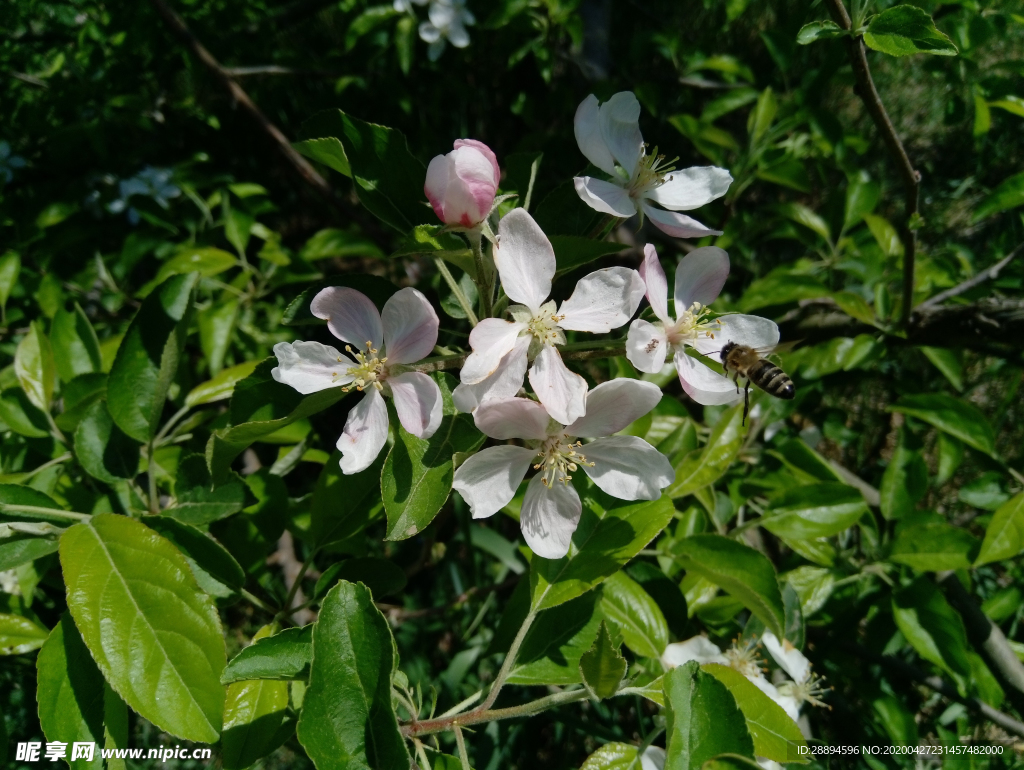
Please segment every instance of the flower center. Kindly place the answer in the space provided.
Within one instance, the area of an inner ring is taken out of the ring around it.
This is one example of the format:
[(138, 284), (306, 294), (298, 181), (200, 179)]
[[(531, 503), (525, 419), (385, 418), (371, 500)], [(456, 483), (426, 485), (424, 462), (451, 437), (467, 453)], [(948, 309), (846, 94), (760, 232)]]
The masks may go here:
[(715, 339), (715, 331), (722, 322), (717, 319), (712, 321), (707, 317), (709, 313), (708, 307), (698, 302), (694, 302), (678, 316), (676, 322), (665, 329), (669, 345), (676, 346), (688, 343), (692, 345), (698, 337), (703, 336)]
[(628, 186), (628, 194), (633, 198), (639, 197), (644, 193), (660, 186), (673, 177), (667, 175), (674, 171), (678, 157), (666, 161), (664, 154), (658, 154), (658, 148), (655, 146), (653, 153), (648, 156), (646, 143), (635, 173)]
[(820, 699), (823, 695), (832, 689), (824, 686), (822, 678), (812, 674), (803, 682), (788, 681), (778, 685), (779, 694), (791, 696), (800, 704), (806, 702), (819, 707), (831, 708)]
[(519, 305), (510, 306), (509, 312), (517, 322), (525, 323), (527, 327), (525, 332), (535, 338), (531, 344), (531, 356), (535, 355), (542, 346), (548, 345), (552, 346), (564, 345), (566, 341), (564, 332), (558, 324), (565, 318), (564, 314), (560, 315), (556, 313), (556, 305), (555, 301), (549, 301), (540, 307), (537, 313), (533, 314), (527, 307)]
[[(366, 341), (364, 352), (356, 352), (350, 345), (346, 345), (346, 351), (355, 358), (357, 365), (349, 367), (346, 373), (354, 378), (351, 384), (342, 388), (343, 392), (350, 392), (353, 388), (362, 392), (366, 387), (371, 385), (379, 391), (383, 389), (382, 384), (387, 375), (385, 364), (388, 357), (378, 358), (378, 350), (372, 347), (372, 341)], [(334, 373), (334, 378), (338, 377), (338, 373)]]
[(542, 482), (550, 489), (556, 481), (566, 484), (572, 479), (571, 472), (575, 472), (581, 466), (593, 467), (594, 463), (588, 462), (583, 454), (578, 451), (582, 446), (581, 442), (572, 442), (568, 436), (563, 434), (559, 436), (552, 436), (545, 440), (539, 449), (538, 456), (542, 459), (532, 467), (541, 472)]
[(732, 647), (724, 652), (729, 666), (745, 676), (754, 677), (760, 674), (763, 669), (763, 662), (756, 649), (758, 644), (754, 638), (740, 645), (740, 639), (735, 639)]

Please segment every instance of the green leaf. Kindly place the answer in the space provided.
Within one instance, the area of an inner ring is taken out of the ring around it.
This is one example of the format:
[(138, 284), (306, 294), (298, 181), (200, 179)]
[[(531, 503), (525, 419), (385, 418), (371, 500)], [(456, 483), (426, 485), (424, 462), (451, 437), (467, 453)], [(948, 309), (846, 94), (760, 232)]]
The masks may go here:
[(1024, 205), (1024, 172), (1009, 177), (997, 186), (977, 207), (974, 214), (974, 222), (977, 222), (989, 216)]
[[(282, 734), (281, 726), (289, 704), (288, 684), (284, 682), (260, 680), (234, 682), (227, 688), (222, 739), (222, 765), (227, 770), (244, 770), (278, 747), (288, 737), (289, 733)], [(272, 626), (264, 626), (254, 637), (254, 641), (268, 636)]]
[(610, 698), (616, 693), (627, 669), (626, 661), (619, 652), (618, 646), (614, 645), (605, 622), (602, 620), (593, 647), (581, 656), (579, 667), (583, 682), (598, 699)]
[(72, 744), (76, 742), (90, 742), (103, 745), (104, 723), (104, 681), (69, 613), (65, 612), (40, 650), (37, 659), (37, 686), (36, 695), (40, 724), (48, 741), (60, 741), (68, 744), (67, 762), (72, 770), (102, 770), (104, 764), (99, 751), (95, 751), (91, 761), (83, 759), (70, 760)]
[(824, 39), (831, 39), (845, 36), (847, 33), (834, 22), (825, 20), (812, 22), (804, 25), (799, 31), (796, 39), (798, 44), (805, 45)]
[(808, 565), (804, 565), (785, 574), (785, 581), (796, 593), (800, 601), (801, 613), (804, 618), (810, 617), (825, 605), (832, 593), (836, 580), (834, 574), (828, 569)]
[(549, 238), (555, 253), (557, 274), (563, 274), (605, 256), (622, 252), (624, 248), (623, 244), (568, 235), (556, 235)]
[(999, 108), (1011, 113), (1019, 117), (1024, 117), (1024, 99), (1018, 96), (1008, 94), (1005, 98), (991, 102), (988, 106)]
[(795, 540), (811, 539), (830, 536), (843, 531), (854, 525), (869, 509), (859, 490), (837, 482), (825, 482), (790, 488), (772, 496), (769, 501), (769, 511), (757, 521), (761, 526), (780, 537)]
[(742, 424), (743, 408), (741, 404), (729, 409), (722, 414), (712, 430), (706, 445), (700, 450), (695, 450), (685, 455), (677, 465), (675, 481), (666, 489), (666, 495), (674, 499), (691, 494), (715, 482), (723, 476), (738, 455), (746, 436), (747, 428)]
[(574, 479), (582, 504), (582, 514), (567, 555), (560, 559), (534, 558), (531, 563), (530, 577), (533, 606), (538, 609), (553, 607), (589, 591), (612, 575), (633, 558), (665, 528), (675, 512), (672, 502), (665, 496), (655, 501), (626, 502), (611, 498), (599, 492), (589, 480)]
[(807, 762), (806, 756), (807, 746), (799, 727), (784, 710), (742, 674), (731, 668), (714, 663), (701, 666), (702, 670), (726, 686), (743, 714), (753, 743), (755, 755), (779, 762)]
[(907, 565), (920, 572), (965, 569), (970, 568), (979, 550), (979, 541), (967, 531), (947, 524), (930, 524), (919, 526), (908, 526), (899, 531), (890, 551), (889, 561)]
[(603, 583), (601, 610), (605, 618), (617, 628), (628, 648), (638, 655), (654, 659), (660, 658), (669, 640), (668, 626), (662, 611), (652, 597), (636, 582), (621, 571), (614, 574)]
[(256, 639), (231, 660), (221, 675), (221, 682), (226, 685), (237, 681), (262, 679), (287, 681), (308, 679), (312, 656), (313, 624), (298, 628), (289, 628), (272, 635)]
[(240, 511), (250, 503), (246, 483), (235, 472), (227, 472), (219, 484), (214, 484), (202, 455), (188, 454), (179, 461), (175, 483), (175, 505), (165, 510), (165, 515), (187, 524), (202, 526), (224, 518)]
[(50, 341), (54, 354), (54, 362), (61, 381), (66, 383), (80, 375), (101, 371), (102, 364), (99, 342), (91, 323), (79, 305), (75, 303), (73, 312), (67, 312), (63, 307), (59, 308), (53, 319), (50, 334)]
[(923, 394), (903, 396), (889, 410), (903, 413), (919, 419), (946, 433), (989, 456), (995, 456), (995, 435), (993, 429), (979, 409), (972, 404), (944, 393), (926, 393)]
[(298, 725), (298, 739), (319, 770), (339, 770), (362, 767), (384, 770), (408, 767), (410, 762), (392, 704), (391, 682), (395, 667), (395, 644), (388, 624), (374, 604), (370, 592), (363, 586), (342, 582), (332, 589), (323, 602), (313, 633), (313, 657), (309, 680)]
[(915, 510), (916, 503), (922, 499), (927, 490), (928, 473), (920, 448), (918, 440), (904, 428), (900, 428), (899, 442), (884, 472), (880, 489), (880, 509), (885, 519), (894, 520), (911, 515)]
[(985, 535), (975, 566), (1016, 557), (1024, 550), (1024, 492), (1012, 498), (997, 509), (987, 527)]
[(707, 761), (702, 765), (702, 770), (756, 770), (763, 769), (761, 765), (755, 761), (737, 754), (723, 754)]
[(167, 392), (176, 373), (190, 323), (194, 292), (199, 279), (198, 273), (169, 278), (144, 300), (119, 347), (108, 378), (108, 408), (115, 423), (129, 436), (144, 444), (156, 435), (162, 416)]
[(13, 251), (8, 250), (0, 256), (0, 311), (5, 310), (10, 294), (17, 282), (18, 276), (20, 272), (21, 262), (19, 254)]
[(818, 214), (804, 205), (796, 203), (786, 203), (778, 206), (776, 210), (782, 216), (813, 231), (828, 243), (832, 242), (831, 230), (827, 222)]
[(637, 747), (629, 744), (614, 742), (605, 744), (587, 758), (579, 770), (642, 770), (639, 760)]
[(365, 470), (353, 475), (342, 474), (339, 466), (340, 452), (335, 451), (322, 469), (313, 493), (309, 534), (313, 544), (318, 548), (349, 538), (361, 531), (373, 520), (383, 507), (380, 497), (381, 472), (385, 459), (383, 453)]
[(892, 224), (886, 218), (873, 214), (864, 214), (863, 218), (884, 255), (891, 257), (902, 256), (904, 247), (898, 232)]
[(224, 705), (224, 690), (218, 678), (227, 661), (219, 616), (211, 598), (199, 589), (184, 556), (167, 540), (132, 518), (110, 514), (100, 514), (67, 530), (61, 538), (60, 557), (67, 589), (67, 603), (83, 638), (106, 680), (132, 709), (164, 731), (187, 740), (209, 743), (219, 740)]
[(591, 208), (579, 198), (573, 182), (570, 180), (559, 185), (541, 200), (534, 208), (532, 213), (537, 223), (549, 238), (562, 235), (586, 237), (591, 236), (599, 227), (607, 216)]
[(145, 524), (175, 544), (185, 557), (200, 587), (212, 596), (225, 596), (237, 592), (245, 583), (246, 577), (241, 567), (231, 554), (211, 536), (196, 528), (165, 516), (148, 516), (143, 519)]
[[(239, 302), (236, 298), (213, 304), (198, 313), (198, 323), (201, 349), (206, 357), (210, 373), (216, 379), (223, 366), (224, 359), (233, 339), (233, 333), (239, 312)], [(238, 366), (255, 365), (256, 361)]]
[(700, 770), (706, 761), (720, 754), (731, 753), (753, 757), (754, 746), (743, 715), (726, 686), (709, 674), (703, 673), (695, 660), (669, 671), (663, 678), (664, 684), (666, 716), (666, 760), (664, 770)]
[(443, 225), (419, 225), (406, 236), (397, 250), (390, 256), (393, 258), (425, 255), (442, 258), (456, 265), (472, 277), (476, 276), (475, 259), (465, 240), (453, 233), (443, 231)]
[(541, 613), (526, 636), (509, 681), (514, 684), (550, 685), (567, 685), (581, 682), (580, 662), (584, 654), (592, 647), (600, 625), (603, 619), (599, 607), (599, 596), (597, 592), (586, 594), (562, 605), (556, 610), (548, 610)]
[(759, 142), (762, 137), (766, 134), (774, 120), (778, 110), (778, 103), (773, 91), (769, 86), (760, 94), (754, 108), (751, 112), (748, 121), (748, 130), (752, 146)]
[(865, 44), (872, 49), (897, 57), (921, 53), (946, 56), (955, 56), (959, 51), (947, 36), (937, 29), (930, 15), (921, 9), (911, 5), (899, 5), (888, 9), (872, 18), (863, 36)]
[(38, 527), (48, 529), (55, 534), (59, 534), (61, 529), (48, 524), (39, 524), (17, 523), (18, 529), (11, 524), (0, 524), (0, 571), (10, 570), (56, 551), (58, 547), (57, 539), (52, 536), (41, 537), (37, 536), (18, 536), (22, 527)]
[(55, 422), (61, 430), (73, 433), (94, 404), (106, 398), (107, 378), (106, 374), (100, 372), (83, 374), (64, 384), (62, 391), (64, 411), (55, 418)]
[(700, 534), (677, 540), (672, 546), (672, 553), (685, 570), (694, 572), (720, 587), (747, 607), (779, 638), (784, 638), (785, 617), (783, 600), (774, 568), (766, 556), (750, 547), (723, 536), (711, 534)]
[(214, 277), (239, 264), (238, 258), (226, 251), (212, 247), (190, 247), (184, 249), (162, 264), (156, 276), (139, 290), (137, 294), (139, 298), (147, 297), (155, 288), (172, 276), (185, 275), (196, 272), (204, 278)]
[(16, 434), (30, 438), (42, 438), (50, 435), (48, 423), (45, 414), (32, 404), (23, 390), (19, 388), (11, 388), (0, 394), (0, 418), (8, 428)]
[(803, 299), (809, 299), (830, 296), (831, 292), (825, 285), (812, 276), (784, 271), (774, 271), (768, 275), (751, 283), (741, 298), (737, 309), (745, 313), (766, 307), (771, 307), (793, 303)]
[(351, 168), (340, 140), (333, 137), (326, 137), (318, 139), (310, 139), (292, 143), (292, 147), (298, 152), (308, 158), (324, 165), (348, 177), (352, 176)]
[(920, 575), (912, 584), (894, 593), (892, 601), (893, 616), (897, 626), (905, 638), (921, 657), (933, 663), (949, 673), (956, 679), (961, 690), (970, 677), (970, 665), (967, 654), (967, 642), (965, 630), (960, 616), (949, 604), (929, 577)]
[(421, 439), (409, 433), (395, 419), (395, 442), (384, 464), (381, 477), (381, 491), (388, 522), (386, 540), (404, 540), (424, 530), (438, 513), (450, 496), (454, 472), (454, 454), (472, 452), (481, 446), (485, 438), (475, 426), (472, 415), (459, 413), (452, 402), (451, 393), (457, 383), (454, 377), (444, 372), (432, 374), (440, 389), (443, 400), (443, 417), (440, 426), (430, 439)]
[(380, 258), (385, 256), (379, 247), (372, 241), (357, 232), (333, 228), (329, 228), (318, 231), (307, 241), (300, 254), (301, 258), (308, 262), (324, 259), (343, 258), (347, 257)]
[(874, 311), (869, 303), (859, 294), (847, 291), (840, 291), (831, 295), (837, 306), (848, 315), (855, 319), (868, 324), (876, 324), (876, 319)]
[(814, 450), (802, 439), (796, 438), (785, 441), (769, 453), (781, 460), (790, 471), (803, 483), (830, 482), (841, 480), (834, 469), (827, 460)]
[(112, 421), (105, 399), (92, 404), (79, 424), (74, 435), (75, 454), (84, 470), (92, 477), (109, 484), (114, 484), (125, 479), (132, 479), (138, 474), (140, 459), (140, 444), (128, 436)]
[(313, 116), (302, 128), (302, 135), (311, 138), (335, 137), (340, 141), (349, 164), (359, 199), (368, 210), (384, 222), (402, 233), (407, 233), (419, 224), (434, 223), (436, 218), (426, 202), (423, 187), (426, 171), (418, 159), (410, 152), (404, 135), (395, 129), (373, 124), (354, 118), (339, 110), (329, 110)]
[(14, 362), (14, 370), (20, 385), (31, 403), (44, 412), (48, 413), (51, 407), (56, 375), (56, 370), (53, 352), (50, 342), (43, 332), (41, 323), (37, 321), (30, 325), (28, 333), (23, 337), (16, 350)]
[(0, 614), (0, 656), (23, 654), (41, 647), (47, 639), (49, 632), (27, 618), (18, 615), (8, 614)]
[(963, 366), (956, 352), (945, 348), (921, 347), (921, 350), (933, 365), (941, 372), (957, 391), (962, 392), (964, 387), (963, 380)]
[(223, 370), (216, 376), (192, 389), (185, 398), (185, 406), (192, 407), (212, 403), (230, 398), (234, 391), (235, 385), (241, 380), (253, 373), (259, 363), (258, 361), (250, 361)]

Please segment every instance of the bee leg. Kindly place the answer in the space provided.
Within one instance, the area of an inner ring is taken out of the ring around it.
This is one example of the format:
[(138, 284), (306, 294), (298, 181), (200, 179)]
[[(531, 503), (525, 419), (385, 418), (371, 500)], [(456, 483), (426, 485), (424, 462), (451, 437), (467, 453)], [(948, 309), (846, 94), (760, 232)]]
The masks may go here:
[(749, 412), (749, 396), (750, 380), (748, 379), (745, 386), (744, 391), (744, 410), (741, 425), (745, 426), (745, 422)]
[(738, 380), (739, 374), (737, 371), (734, 375), (733, 380), (736, 385), (736, 389), (737, 395), (740, 391), (740, 387), (738, 383)]

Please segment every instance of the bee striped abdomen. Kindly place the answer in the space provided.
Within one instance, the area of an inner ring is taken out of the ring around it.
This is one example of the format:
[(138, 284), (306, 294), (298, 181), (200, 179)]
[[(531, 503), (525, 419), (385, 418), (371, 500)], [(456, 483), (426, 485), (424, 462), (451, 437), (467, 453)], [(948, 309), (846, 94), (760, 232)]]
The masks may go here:
[(778, 366), (765, 359), (761, 359), (748, 369), (748, 377), (756, 385), (772, 396), (783, 399), (793, 399), (795, 391), (794, 384), (789, 376)]

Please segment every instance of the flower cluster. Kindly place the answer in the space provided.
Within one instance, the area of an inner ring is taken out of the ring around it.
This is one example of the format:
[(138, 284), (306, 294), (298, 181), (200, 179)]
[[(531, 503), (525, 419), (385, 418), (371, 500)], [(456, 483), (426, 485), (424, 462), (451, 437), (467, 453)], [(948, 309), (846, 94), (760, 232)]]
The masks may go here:
[[(729, 272), (728, 254), (715, 247), (697, 248), (681, 260), (675, 275), (674, 309), (670, 312), (666, 276), (653, 245), (647, 244), (639, 270), (624, 266), (606, 267), (582, 277), (565, 300), (551, 298), (558, 262), (552, 243), (525, 208), (515, 208), (496, 220), (500, 171), (496, 155), (480, 141), (459, 139), (450, 153), (433, 158), (427, 170), (424, 192), (445, 231), (464, 233), (475, 253), (482, 316), (471, 329), (468, 355), (421, 363), (435, 348), (440, 321), (425, 297), (413, 287), (399, 290), (379, 312), (366, 295), (345, 286), (328, 287), (315, 296), (310, 309), (345, 346), (344, 351), (313, 341), (277, 344), (274, 378), (305, 394), (333, 387), (363, 391), (364, 397), (350, 410), (339, 444), (342, 472), (357, 473), (371, 464), (388, 440), (388, 412), (382, 397), (391, 396), (399, 422), (411, 434), (429, 440), (442, 422), (442, 397), (437, 384), (425, 372), (460, 364), (460, 385), (451, 393), (455, 409), (472, 415), (477, 429), (498, 443), (462, 461), (451, 484), (467, 503), (474, 518), (488, 517), (511, 504), (532, 468), (520, 507), (520, 524), (525, 540), (537, 556), (556, 559), (566, 555), (583, 510), (572, 481), (581, 472), (606, 494), (628, 501), (658, 499), (675, 476), (668, 459), (640, 437), (617, 434), (658, 405), (661, 388), (640, 379), (618, 378), (592, 387), (565, 363), (579, 350), (568, 344), (567, 333), (606, 334), (630, 324), (624, 344), (627, 357), (641, 372), (660, 373), (670, 354), (684, 389), (699, 404), (721, 404), (738, 400), (736, 385), (697, 358), (714, 356), (727, 341), (759, 348), (779, 341), (774, 323), (754, 316), (715, 314), (708, 308), (721, 291)], [(578, 107), (575, 126), (580, 149), (611, 181), (579, 176), (574, 182), (581, 198), (597, 210), (616, 217), (645, 216), (664, 232), (679, 238), (717, 233), (676, 211), (694, 209), (726, 193), (732, 178), (718, 167), (678, 170), (656, 153), (648, 153), (638, 127), (639, 105), (633, 93), (620, 93), (601, 106), (592, 95)], [(654, 321), (634, 318), (646, 294)], [(492, 306), (494, 273), (503, 292)]]
[(466, 27), (475, 24), (475, 17), (466, 6), (466, 0), (394, 0), (393, 7), (397, 12), (413, 13), (413, 4), (423, 6), (429, 3), (428, 20), (421, 23), (418, 30), (420, 39), (428, 44), (428, 60), (437, 62), (449, 42), (456, 48), (465, 48), (471, 43)]

